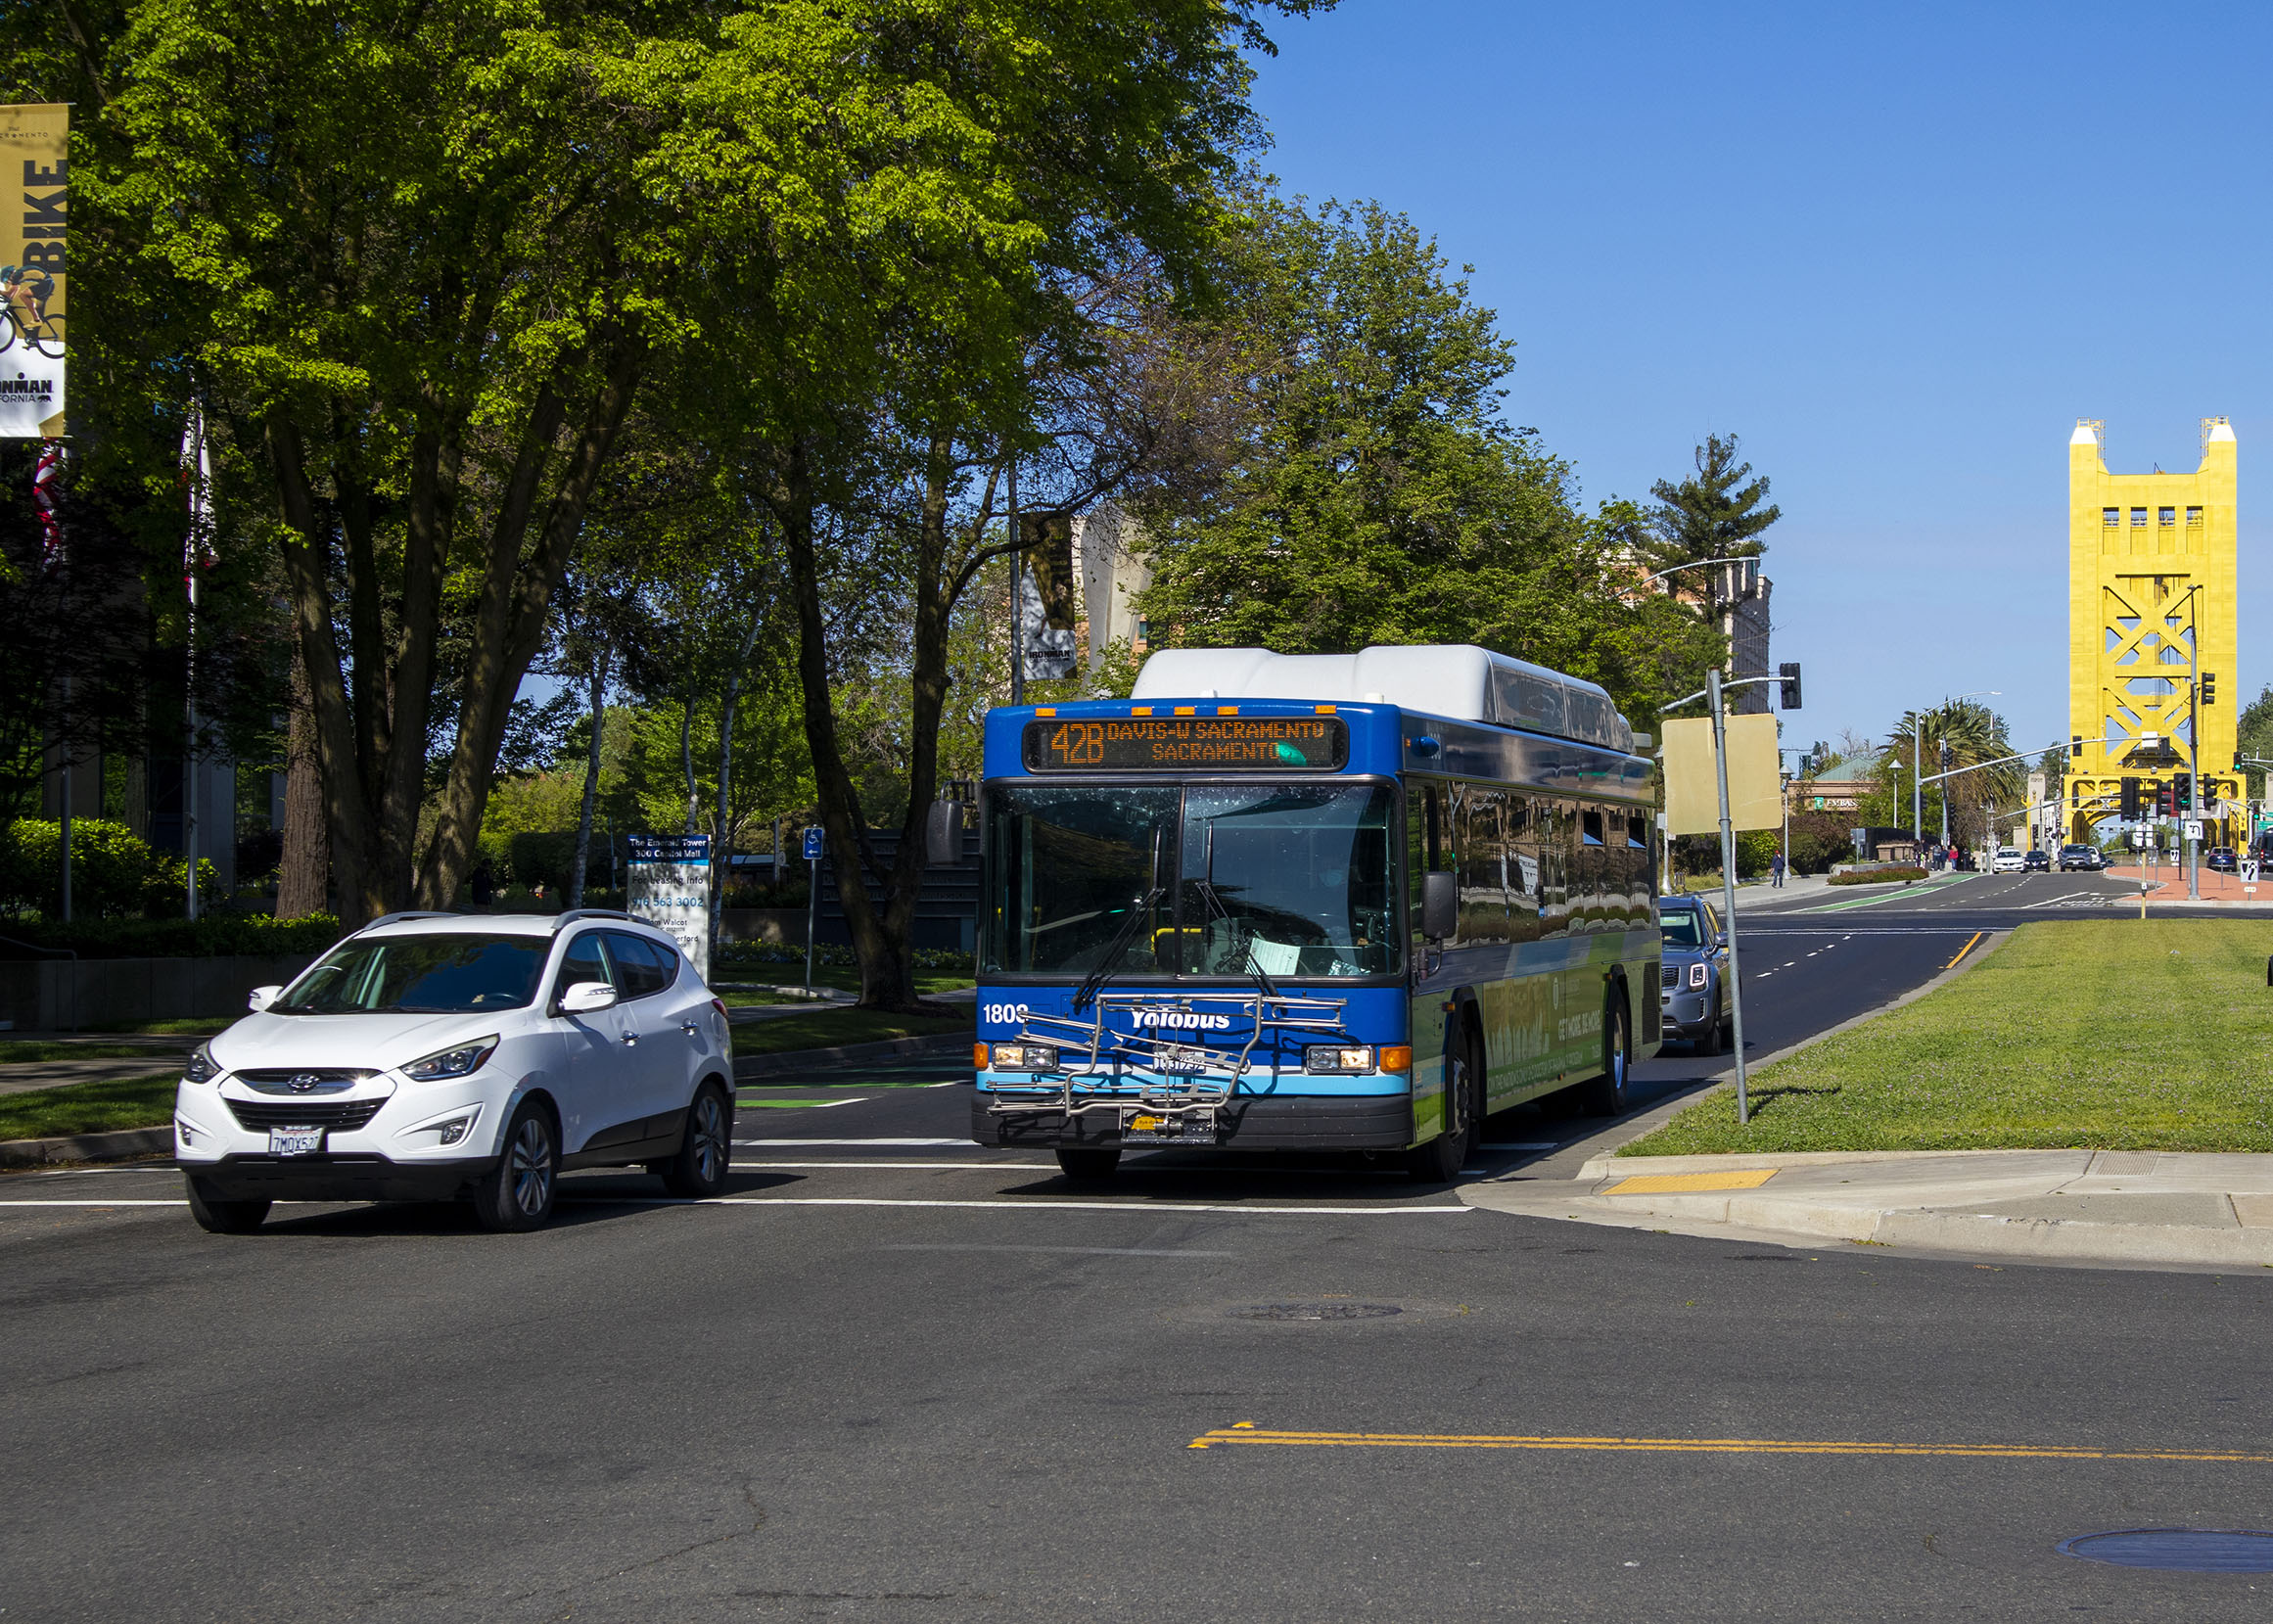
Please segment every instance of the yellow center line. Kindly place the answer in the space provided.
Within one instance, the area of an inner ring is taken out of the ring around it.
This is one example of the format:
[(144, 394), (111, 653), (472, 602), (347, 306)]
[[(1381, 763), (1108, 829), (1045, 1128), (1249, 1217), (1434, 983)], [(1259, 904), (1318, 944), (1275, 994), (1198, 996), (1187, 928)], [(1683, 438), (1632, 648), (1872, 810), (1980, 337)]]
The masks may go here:
[(1984, 933), (1976, 931), (1959, 951), (1955, 956), (1944, 966), (1945, 970), (1953, 968), (1969, 953), (1971, 949), (1981, 938)]
[(1693, 1439), (1600, 1436), (1421, 1434), (1293, 1431), (1259, 1428), (1253, 1423), (1237, 1423), (1196, 1437), (1188, 1447), (1201, 1450), (1221, 1444), (1361, 1448), (1483, 1449), (1630, 1453), (1669, 1453), (1895, 1457), (1951, 1457), (1991, 1459), (2273, 1463), (2273, 1454), (2235, 1451), (2123, 1450), (1999, 1444), (1912, 1444), (1892, 1442), (1747, 1439)]

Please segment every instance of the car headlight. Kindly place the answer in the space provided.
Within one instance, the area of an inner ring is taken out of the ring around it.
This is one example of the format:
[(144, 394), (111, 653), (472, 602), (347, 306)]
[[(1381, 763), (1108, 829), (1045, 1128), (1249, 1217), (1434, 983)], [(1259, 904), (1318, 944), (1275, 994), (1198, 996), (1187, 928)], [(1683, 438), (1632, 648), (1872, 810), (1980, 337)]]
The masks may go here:
[(492, 1035), (455, 1045), (413, 1061), (401, 1068), (405, 1076), (417, 1081), (441, 1080), (466, 1076), (479, 1068), (495, 1048), (499, 1039)]
[(1058, 1069), (1058, 1047), (1053, 1044), (1030, 1043), (1004, 1043), (992, 1045), (993, 1069), (999, 1071), (1050, 1072)]
[(1701, 960), (1691, 963), (1689, 968), (1688, 985), (1693, 989), (1701, 989), (1707, 985), (1709, 971), (1705, 962)]
[(209, 1042), (198, 1045), (190, 1054), (184, 1067), (182, 1081), (193, 1084), (204, 1084), (209, 1082), (219, 1074), (222, 1068), (211, 1053)]
[(1310, 1045), (1304, 1049), (1304, 1071), (1310, 1074), (1344, 1074), (1372, 1072), (1374, 1065), (1373, 1050), (1368, 1046)]

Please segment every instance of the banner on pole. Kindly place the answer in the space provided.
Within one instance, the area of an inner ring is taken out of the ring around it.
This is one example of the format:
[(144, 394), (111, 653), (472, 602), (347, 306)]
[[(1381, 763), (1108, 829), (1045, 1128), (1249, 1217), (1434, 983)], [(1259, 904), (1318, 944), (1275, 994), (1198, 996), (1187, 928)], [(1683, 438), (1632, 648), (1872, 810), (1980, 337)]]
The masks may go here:
[[(1667, 827), (1672, 835), (1718, 834), (1720, 813), (1718, 776), (1710, 719), (1668, 719), (1663, 726)], [(1733, 831), (1778, 828), (1783, 820), (1782, 788), (1776, 716), (1767, 713), (1726, 717), (1730, 806)]]
[(709, 975), (710, 836), (702, 834), (685, 836), (628, 836), (627, 912), (671, 935), (707, 983)]
[(0, 438), (58, 438), (65, 434), (69, 106), (62, 104), (0, 105)]
[(1046, 511), (1020, 514), (1019, 529), (1027, 548), (1018, 578), (1017, 624), (1027, 678), (1057, 679), (1072, 674), (1077, 664), (1076, 588), (1072, 553), (1072, 519), (1069, 513)]

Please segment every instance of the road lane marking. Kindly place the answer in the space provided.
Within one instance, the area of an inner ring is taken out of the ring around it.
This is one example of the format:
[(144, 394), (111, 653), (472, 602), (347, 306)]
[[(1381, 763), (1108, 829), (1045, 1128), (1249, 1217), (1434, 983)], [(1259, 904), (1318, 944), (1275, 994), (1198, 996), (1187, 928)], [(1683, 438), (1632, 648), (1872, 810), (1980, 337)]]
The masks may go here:
[(1606, 1195), (1746, 1189), (1759, 1187), (1775, 1176), (1776, 1169), (1650, 1175), (1630, 1177), (1601, 1192)]
[(736, 1104), (741, 1108), (811, 1108), (817, 1109), (862, 1102), (860, 1097), (826, 1100), (799, 1099), (739, 1099)]
[(772, 1148), (776, 1147), (799, 1148), (853, 1146), (938, 1147), (973, 1148), (974, 1142), (970, 1137), (857, 1137), (737, 1138), (731, 1141), (735, 1146)]
[[(1156, 1202), (1137, 1199), (1086, 1201), (1035, 1199), (968, 1200), (899, 1198), (802, 1197), (744, 1197), (679, 1198), (578, 1193), (562, 1187), (557, 1202), (574, 1205), (881, 1207), (943, 1209), (1116, 1211), (1139, 1213), (1166, 1212), (1197, 1212), (1269, 1216), (1357, 1216), (1377, 1217), (1418, 1215), (1459, 1216), (1482, 1210), (1465, 1206), (1335, 1207), (1331, 1206), (1257, 1206), (1239, 1203)], [(0, 1208), (84, 1208), (187, 1207), (186, 1199), (116, 1199), (61, 1198), (37, 1200), (0, 1200)], [(277, 1207), (361, 1205), (353, 1201), (278, 1201)]]
[(1977, 930), (1960, 949), (1956, 954), (1944, 967), (1945, 970), (1955, 967), (1971, 950), (1975, 944), (1979, 942), (1985, 933)]
[(2003, 1445), (1943, 1445), (1883, 1442), (1754, 1439), (1694, 1439), (1594, 1436), (1354, 1433), (1283, 1431), (1239, 1423), (1195, 1437), (1188, 1447), (1202, 1450), (1220, 1444), (1365, 1448), (1487, 1449), (1632, 1453), (1751, 1454), (1821, 1456), (1896, 1456), (2031, 1460), (2144, 1461), (2222, 1463), (2273, 1463), (2273, 1454), (2235, 1451), (2119, 1450), (2060, 1446)]
[(1165, 1248), (1117, 1247), (1093, 1247), (1041, 1244), (925, 1243), (904, 1243), (884, 1246), (881, 1250), (914, 1252), (1032, 1253), (1108, 1256), (1182, 1257), (1215, 1259), (1231, 1259), (1240, 1255), (1233, 1252)]

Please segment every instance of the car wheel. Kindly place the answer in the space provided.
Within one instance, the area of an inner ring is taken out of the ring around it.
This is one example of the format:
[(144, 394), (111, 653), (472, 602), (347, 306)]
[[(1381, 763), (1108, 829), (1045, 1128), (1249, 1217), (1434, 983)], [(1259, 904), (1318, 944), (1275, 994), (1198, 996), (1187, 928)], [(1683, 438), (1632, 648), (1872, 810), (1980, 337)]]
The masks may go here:
[(1630, 1106), (1630, 1054), (1624, 999), (1614, 987), (1607, 996), (1604, 1020), (1603, 1071), (1584, 1089), (1583, 1105), (1588, 1114), (1599, 1116), (1622, 1115)]
[(1119, 1147), (1061, 1146), (1055, 1148), (1056, 1159), (1065, 1177), (1079, 1183), (1101, 1183), (1110, 1180), (1116, 1171), (1121, 1155)]
[(261, 1226), (273, 1205), (269, 1199), (223, 1199), (212, 1196), (204, 1182), (193, 1175), (186, 1175), (187, 1198), (192, 1217), (201, 1228), (211, 1233), (238, 1234), (252, 1232)]
[(1723, 1052), (1721, 1014), (1717, 999), (1710, 1024), (1704, 1034), (1696, 1041), (1696, 1047), (1699, 1053), (1706, 1056), (1717, 1056)]
[(528, 1100), (518, 1108), (507, 1129), (503, 1150), (496, 1167), (477, 1184), (474, 1202), (477, 1217), (486, 1230), (503, 1232), (529, 1231), (542, 1226), (551, 1215), (557, 1188), (560, 1157), (557, 1133), (550, 1113), (539, 1103)]
[(698, 1199), (716, 1196), (724, 1188), (731, 1151), (732, 1106), (717, 1084), (706, 1083), (698, 1090), (688, 1112), (684, 1137), (677, 1156), (665, 1165), (664, 1178), (667, 1188), (675, 1196)]
[(1473, 1041), (1456, 1028), (1449, 1032), (1444, 1097), (1446, 1118), (1440, 1135), (1412, 1151), (1409, 1171), (1415, 1180), (1426, 1183), (1453, 1183), (1463, 1169), (1473, 1143), (1481, 1094), (1481, 1061)]

